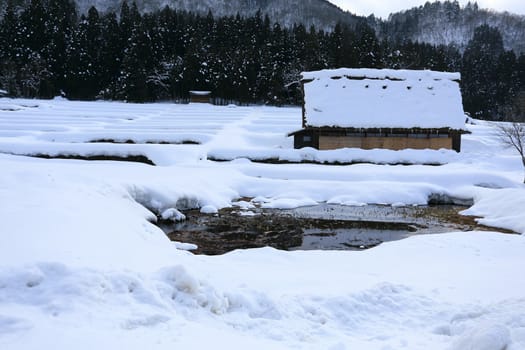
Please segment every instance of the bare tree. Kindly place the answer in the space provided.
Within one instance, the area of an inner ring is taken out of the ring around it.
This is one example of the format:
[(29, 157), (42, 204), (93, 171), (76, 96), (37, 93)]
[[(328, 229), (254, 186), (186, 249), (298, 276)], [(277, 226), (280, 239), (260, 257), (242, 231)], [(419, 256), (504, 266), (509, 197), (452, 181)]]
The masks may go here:
[[(515, 148), (521, 156), (522, 163), (525, 169), (525, 123), (513, 122), (512, 123), (498, 124), (497, 128), (499, 132), (499, 135), (504, 145)], [(525, 177), (524, 182), (525, 184)]]

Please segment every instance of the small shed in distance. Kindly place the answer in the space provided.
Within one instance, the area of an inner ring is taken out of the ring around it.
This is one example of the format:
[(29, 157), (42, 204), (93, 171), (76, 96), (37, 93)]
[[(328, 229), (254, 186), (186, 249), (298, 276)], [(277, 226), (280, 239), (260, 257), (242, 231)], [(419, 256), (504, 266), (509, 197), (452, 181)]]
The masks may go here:
[(461, 145), (461, 134), (465, 132), (465, 118), (459, 84), (461, 74), (419, 70), (356, 69), (343, 68), (302, 73), (303, 101), (303, 129), (292, 133), (295, 148), (312, 147), (322, 150), (350, 147), (367, 149), (380, 148), (398, 150), (407, 148), (418, 149), (453, 149), (459, 152)]
[(190, 103), (211, 103), (211, 91), (196, 91), (194, 90), (189, 92), (190, 94)]

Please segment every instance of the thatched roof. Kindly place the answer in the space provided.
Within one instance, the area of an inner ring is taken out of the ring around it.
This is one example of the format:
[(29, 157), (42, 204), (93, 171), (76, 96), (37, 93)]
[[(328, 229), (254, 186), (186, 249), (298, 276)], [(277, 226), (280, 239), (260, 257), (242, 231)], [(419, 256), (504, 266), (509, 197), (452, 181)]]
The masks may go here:
[(361, 69), (337, 69), (302, 73), (305, 97), (304, 119), (307, 127), (386, 128), (448, 128), (458, 130), (464, 129), (465, 119), (459, 85), (460, 74), (430, 71)]

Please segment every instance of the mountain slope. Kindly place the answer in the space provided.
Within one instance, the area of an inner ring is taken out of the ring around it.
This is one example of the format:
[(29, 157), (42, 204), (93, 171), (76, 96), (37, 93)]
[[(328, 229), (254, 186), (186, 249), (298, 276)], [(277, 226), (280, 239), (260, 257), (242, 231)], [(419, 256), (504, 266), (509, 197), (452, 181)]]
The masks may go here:
[[(264, 14), (268, 14), (271, 19), (285, 26), (292, 26), (296, 23), (302, 23), (308, 27), (312, 25), (319, 29), (330, 30), (339, 21), (352, 25), (357, 21), (359, 17), (344, 11), (326, 0), (202, 0), (135, 0), (140, 11), (149, 12), (168, 6), (172, 8), (190, 11), (205, 14), (211, 11), (214, 16), (226, 16), (240, 14), (246, 16), (252, 16), (260, 9)], [(112, 10), (117, 12), (122, 1), (116, 0), (78, 0), (77, 2), (80, 13), (84, 13), (93, 5), (103, 11)]]
[[(378, 37), (393, 40), (409, 40), (436, 44), (454, 44), (463, 50), (471, 38), (476, 27), (482, 24), (488, 24), (499, 29), (502, 34), (506, 49), (513, 49), (516, 53), (525, 52), (525, 17), (505, 12), (501, 13), (478, 8), (477, 4), (470, 3), (462, 8), (457, 1), (446, 1), (444, 2), (428, 2), (424, 5), (390, 15), (388, 19), (383, 21), (372, 17), (366, 19), (376, 30)], [(344, 11), (326, 0), (172, 0), (137, 0), (137, 5), (141, 11), (149, 12), (166, 6), (204, 14), (210, 11), (216, 16), (233, 15), (237, 13), (247, 16), (253, 15), (260, 9), (264, 14), (268, 14), (271, 20), (288, 27), (296, 23), (302, 23), (307, 27), (314, 25), (317, 29), (331, 30), (338, 21), (352, 26), (360, 20), (365, 18)], [(94, 5), (102, 11), (111, 10), (118, 10), (121, 0), (77, 0), (80, 12), (86, 12), (89, 7)]]
[(498, 28), (502, 35), (506, 49), (512, 49), (516, 52), (525, 52), (525, 17), (505, 12), (496, 12), (478, 8), (476, 4), (469, 3), (464, 7), (460, 7), (458, 3), (446, 1), (430, 3), (404, 11), (390, 15), (388, 20), (382, 22), (376, 21), (375, 27), (379, 37), (397, 40), (409, 40), (437, 44), (456, 44), (460, 49), (464, 49), (473, 35), (475, 28), (483, 24)]
[[(238, 13), (243, 16), (253, 16), (259, 9), (264, 14), (268, 14), (272, 22), (278, 22), (282, 25), (289, 27), (300, 23), (304, 24), (307, 28), (313, 25), (318, 29), (331, 30), (338, 21), (352, 26), (362, 18), (349, 12), (345, 12), (335, 5), (326, 0), (134, 0), (141, 12), (152, 12), (168, 6), (174, 9), (183, 10), (204, 14), (211, 12), (215, 17), (235, 15)], [(95, 6), (100, 12), (114, 11), (118, 14), (123, 0), (73, 0), (77, 5), (79, 14), (85, 14), (91, 6)], [(0, 0), (0, 17), (9, 1), (16, 5), (21, 7), (28, 4), (31, 0)], [(128, 5), (132, 4), (133, 0), (128, 0)], [(46, 2), (50, 0), (40, 0)]]
[[(512, 49), (517, 53), (525, 53), (525, 17), (505, 12), (495, 12), (478, 8), (477, 4), (470, 3), (462, 8), (457, 1), (434, 2), (393, 14), (386, 20), (361, 17), (345, 11), (326, 0), (135, 0), (140, 12), (151, 12), (168, 6), (172, 8), (206, 14), (210, 11), (215, 17), (240, 14), (244, 16), (253, 16), (259, 9), (264, 14), (268, 14), (272, 22), (278, 22), (284, 26), (289, 27), (302, 22), (307, 28), (313, 25), (318, 29), (330, 31), (338, 21), (353, 26), (359, 21), (366, 20), (376, 31), (378, 38), (404, 41), (409, 40), (435, 44), (455, 44), (460, 50), (464, 49), (471, 38), (476, 27), (484, 23), (498, 28), (502, 35), (506, 49)], [(119, 12), (122, 0), (76, 0), (79, 13), (86, 13), (90, 6), (94, 6), (101, 12), (112, 11)], [(2, 13), (8, 0), (0, 0), (0, 9)], [(21, 5), (31, 0), (10, 0)]]

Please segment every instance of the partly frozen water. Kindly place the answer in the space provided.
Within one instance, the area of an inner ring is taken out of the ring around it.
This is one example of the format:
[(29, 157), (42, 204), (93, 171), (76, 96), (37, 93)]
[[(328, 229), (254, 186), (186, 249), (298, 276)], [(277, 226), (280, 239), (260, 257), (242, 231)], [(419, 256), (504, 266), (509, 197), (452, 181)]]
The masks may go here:
[(194, 253), (203, 254), (222, 254), (236, 249), (257, 248), (268, 246), (285, 250), (361, 250), (374, 247), (384, 242), (395, 241), (416, 235), (444, 233), (458, 231), (483, 230), (488, 228), (478, 225), (473, 219), (459, 215), (458, 212), (467, 208), (462, 206), (448, 205), (420, 206), (392, 206), (382, 205), (348, 206), (322, 203), (322, 204), (285, 210), (257, 208), (241, 210), (222, 209), (215, 215), (204, 214), (195, 210), (187, 212), (185, 221), (175, 223), (161, 222), (160, 227), (175, 241), (193, 244), (198, 246)]
[(292, 250), (349, 250), (364, 249), (376, 246), (384, 242), (399, 240), (411, 236), (409, 231), (386, 229), (382, 230), (366, 228), (335, 229), (336, 230), (316, 229), (304, 229), (302, 245), (298, 247), (293, 247)]

